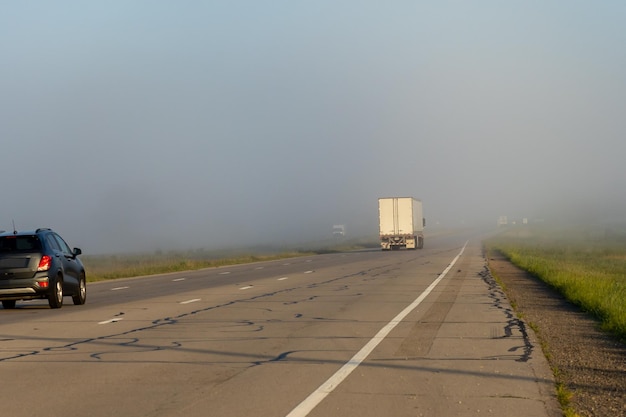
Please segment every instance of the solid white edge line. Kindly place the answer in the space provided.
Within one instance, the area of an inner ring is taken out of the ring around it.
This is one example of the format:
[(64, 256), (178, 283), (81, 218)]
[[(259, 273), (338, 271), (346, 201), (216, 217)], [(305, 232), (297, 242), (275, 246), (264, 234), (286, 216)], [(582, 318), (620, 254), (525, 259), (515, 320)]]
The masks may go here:
[(429, 295), (432, 291), (447, 274), (463, 253), (468, 243), (467, 240), (459, 253), (439, 276), (436, 280), (431, 283), (424, 292), (419, 295), (414, 301), (394, 318), (386, 325), (358, 352), (334, 374), (289, 413), (286, 417), (305, 417), (328, 395), (353, 371), (357, 368), (360, 364), (393, 329)]

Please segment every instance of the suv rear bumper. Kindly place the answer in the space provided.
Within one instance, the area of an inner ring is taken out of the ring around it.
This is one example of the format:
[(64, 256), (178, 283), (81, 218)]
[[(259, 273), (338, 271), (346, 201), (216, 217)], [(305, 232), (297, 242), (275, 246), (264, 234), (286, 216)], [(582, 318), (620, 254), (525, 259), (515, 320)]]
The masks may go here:
[(0, 300), (15, 300), (26, 299), (47, 298), (50, 292), (49, 281), (47, 274), (26, 279), (0, 279)]

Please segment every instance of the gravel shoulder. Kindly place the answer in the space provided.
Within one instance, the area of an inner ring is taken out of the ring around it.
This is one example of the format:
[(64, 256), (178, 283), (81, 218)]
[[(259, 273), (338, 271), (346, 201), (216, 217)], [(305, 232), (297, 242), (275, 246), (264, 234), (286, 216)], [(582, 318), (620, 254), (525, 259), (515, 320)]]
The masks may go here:
[(499, 282), (518, 315), (537, 332), (537, 337), (541, 342), (548, 361), (555, 372), (557, 383), (563, 384), (572, 395), (569, 406), (579, 416), (626, 416), (626, 345), (598, 329), (598, 322), (567, 301), (558, 293), (538, 279), (512, 264), (501, 254), (491, 253), (488, 260), (490, 272)]

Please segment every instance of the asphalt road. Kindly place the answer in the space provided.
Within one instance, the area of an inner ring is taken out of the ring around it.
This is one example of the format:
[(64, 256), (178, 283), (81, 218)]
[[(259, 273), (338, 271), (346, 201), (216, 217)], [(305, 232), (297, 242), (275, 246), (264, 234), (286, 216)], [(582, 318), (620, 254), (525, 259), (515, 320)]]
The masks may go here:
[(2, 414), (14, 416), (246, 416), (463, 416), (468, 415), (559, 416), (548, 366), (527, 327), (514, 317), (506, 300), (486, 275), (479, 237), (468, 232), (430, 237), (423, 250), (382, 252), (374, 250), (316, 256), (90, 284), (85, 306), (73, 306), (69, 297), (61, 310), (50, 310), (45, 301), (18, 303), (16, 310), (0, 310), (0, 389)]

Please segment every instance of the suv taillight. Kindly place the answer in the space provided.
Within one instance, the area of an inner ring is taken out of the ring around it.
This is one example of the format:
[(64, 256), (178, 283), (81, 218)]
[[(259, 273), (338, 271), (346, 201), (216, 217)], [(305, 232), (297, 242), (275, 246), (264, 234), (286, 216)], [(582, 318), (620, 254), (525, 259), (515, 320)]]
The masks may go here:
[(38, 266), (37, 271), (45, 271), (49, 270), (51, 266), (52, 258), (47, 255), (43, 255), (41, 259)]

